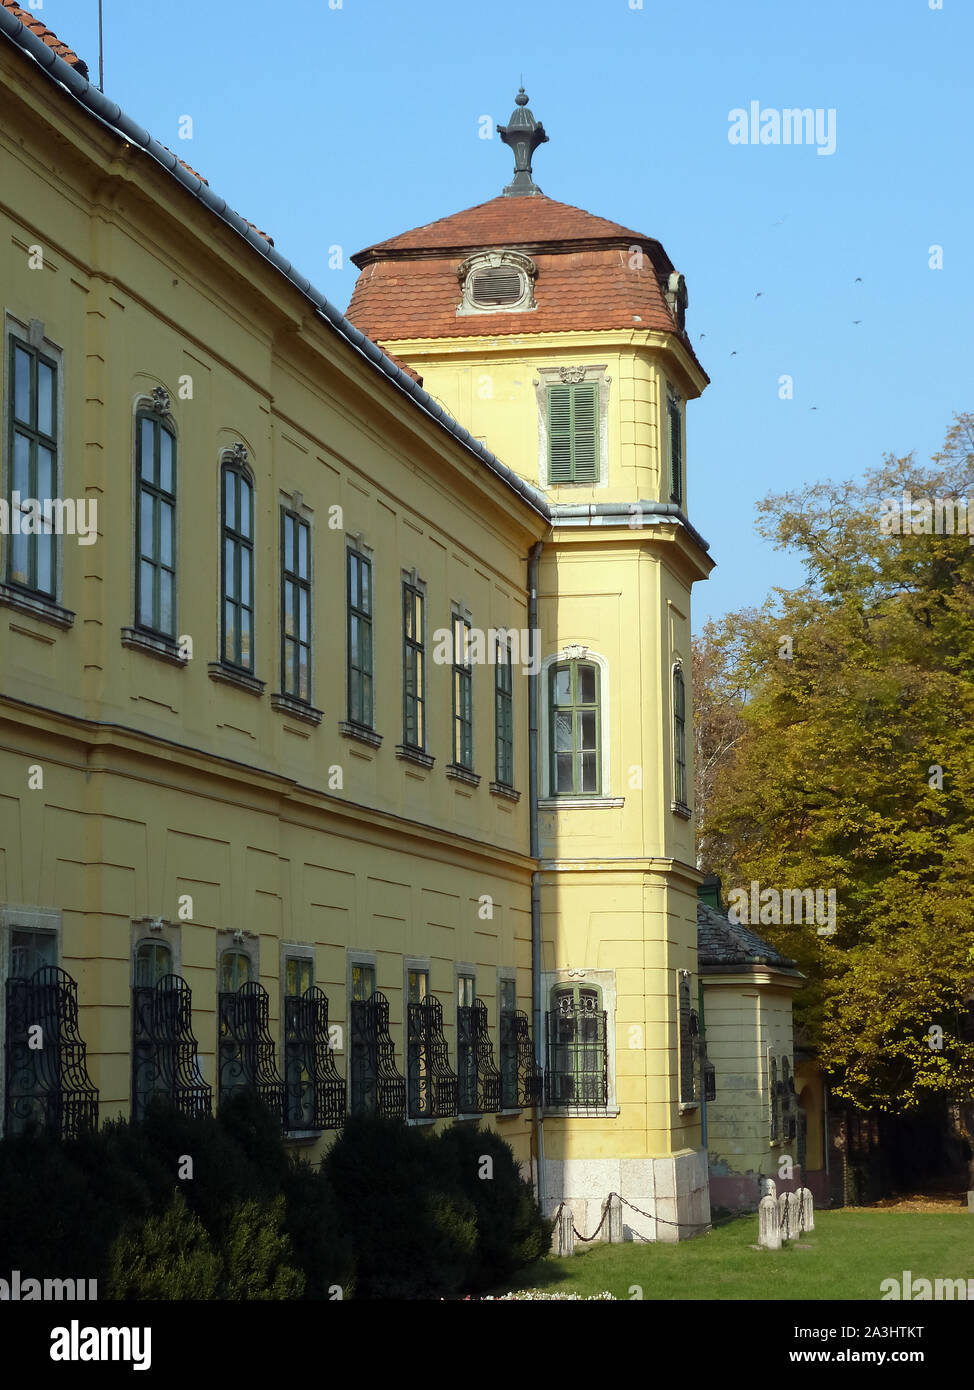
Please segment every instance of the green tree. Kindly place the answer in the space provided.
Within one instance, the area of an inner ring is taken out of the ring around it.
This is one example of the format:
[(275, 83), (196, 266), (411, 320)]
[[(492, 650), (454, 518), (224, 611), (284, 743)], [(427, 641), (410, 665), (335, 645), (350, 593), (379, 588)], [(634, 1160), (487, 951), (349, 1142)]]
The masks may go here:
[(927, 509), (912, 508), (907, 535), (882, 529), (883, 499), (974, 498), (974, 415), (957, 416), (942, 450), (927, 466), (891, 456), (857, 482), (824, 482), (762, 502), (758, 530), (803, 557), (807, 581), (794, 591), (776, 590), (765, 606), (706, 625), (697, 653), (698, 754), (708, 769), (700, 849), (704, 869), (721, 873), (725, 890), (757, 880), (763, 886), (836, 890), (836, 935), (818, 937), (815, 926), (757, 925), (758, 932), (795, 959), (810, 980), (797, 1005), (800, 1025), (830, 1071), (834, 1093), (856, 1104), (891, 1111), (912, 1109), (934, 1094), (967, 1106), (968, 1133), (973, 1129), (974, 1038), (969, 1002), (974, 994), (974, 705), (974, 549), (966, 534), (935, 534)]

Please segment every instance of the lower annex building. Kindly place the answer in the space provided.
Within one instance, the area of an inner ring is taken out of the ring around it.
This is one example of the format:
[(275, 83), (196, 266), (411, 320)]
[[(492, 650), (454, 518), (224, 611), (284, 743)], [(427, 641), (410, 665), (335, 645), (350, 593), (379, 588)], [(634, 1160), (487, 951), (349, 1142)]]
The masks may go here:
[(240, 1087), (256, 1087), (291, 1142), (316, 1159), (352, 1110), (374, 1110), (430, 1125), (483, 1119), (513, 1144), (549, 1213), (567, 1201), (581, 1229), (594, 1230), (610, 1190), (626, 1199), (625, 1224), (649, 1239), (685, 1238), (709, 1220), (707, 1157), (701, 1127), (706, 1073), (697, 1025), (697, 886), (691, 817), (690, 588), (714, 563), (688, 517), (685, 409), (708, 383), (685, 331), (686, 286), (657, 240), (547, 197), (533, 183), (532, 152), (546, 138), (521, 93), (502, 138), (515, 152), (515, 177), (500, 197), (367, 248), (347, 319), (257, 230), (88, 83), (83, 63), (29, 12), (6, 0), (0, 5), (0, 76), (7, 94), (0, 215), (3, 250), (3, 454), (0, 526), (0, 1116), (7, 1135), (38, 1121), (61, 1133), (142, 1108), (159, 1092), (187, 1111), (207, 1110)]

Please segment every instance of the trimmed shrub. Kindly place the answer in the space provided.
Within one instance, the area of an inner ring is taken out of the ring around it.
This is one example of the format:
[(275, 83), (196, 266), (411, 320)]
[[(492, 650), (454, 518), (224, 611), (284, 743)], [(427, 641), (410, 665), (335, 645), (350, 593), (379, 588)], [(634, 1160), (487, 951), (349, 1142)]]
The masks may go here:
[(477, 1242), (468, 1287), (478, 1289), (490, 1287), (549, 1252), (554, 1222), (543, 1217), (529, 1184), (523, 1177), (511, 1146), (495, 1132), (462, 1124), (455, 1124), (440, 1135), (438, 1142), (448, 1156), (459, 1188), (474, 1206), (477, 1218)]
[(326, 1172), (321, 1168), (315, 1168), (302, 1159), (293, 1158), (283, 1185), (286, 1207), (284, 1228), (290, 1240), (294, 1255), (294, 1263), (303, 1273), (306, 1280), (304, 1298), (308, 1300), (332, 1300), (336, 1286), (342, 1290), (342, 1298), (351, 1297), (353, 1285), (353, 1253), (342, 1223), (340, 1210)]
[(201, 1223), (190, 1211), (182, 1194), (177, 1189), (165, 1214), (159, 1217), (150, 1217), (139, 1232), (120, 1235), (111, 1249), (107, 1294), (111, 1300), (210, 1300), (216, 1298), (222, 1272), (222, 1263)]
[(464, 1197), (437, 1141), (399, 1121), (355, 1114), (349, 1117), (344, 1130), (323, 1163), (342, 1211), (353, 1253), (356, 1297), (406, 1299), (443, 1297), (461, 1290), (471, 1271), (476, 1240), (476, 1214), (472, 1203)]

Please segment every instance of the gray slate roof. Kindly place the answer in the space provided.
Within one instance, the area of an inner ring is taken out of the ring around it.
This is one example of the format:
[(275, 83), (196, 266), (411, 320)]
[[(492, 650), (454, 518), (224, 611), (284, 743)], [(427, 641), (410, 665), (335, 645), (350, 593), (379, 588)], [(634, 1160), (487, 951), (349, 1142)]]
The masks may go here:
[(698, 967), (711, 973), (718, 970), (751, 965), (769, 965), (785, 969), (795, 968), (795, 961), (786, 957), (744, 925), (731, 922), (728, 917), (702, 901), (697, 902), (698, 938)]

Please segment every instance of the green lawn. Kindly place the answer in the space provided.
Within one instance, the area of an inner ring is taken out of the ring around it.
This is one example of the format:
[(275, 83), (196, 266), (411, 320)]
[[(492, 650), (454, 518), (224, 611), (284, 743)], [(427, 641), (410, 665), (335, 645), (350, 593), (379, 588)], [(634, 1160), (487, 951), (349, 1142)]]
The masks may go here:
[(640, 1243), (577, 1245), (572, 1259), (548, 1257), (527, 1268), (520, 1277), (494, 1295), (520, 1289), (591, 1296), (606, 1291), (621, 1300), (638, 1297), (630, 1288), (639, 1284), (644, 1300), (829, 1300), (880, 1300), (882, 1280), (911, 1271), (913, 1278), (974, 1279), (974, 1216), (964, 1211), (932, 1214), (845, 1209), (815, 1213), (815, 1230), (776, 1252), (751, 1250), (757, 1239), (757, 1214), (734, 1219), (709, 1233), (677, 1245)]

